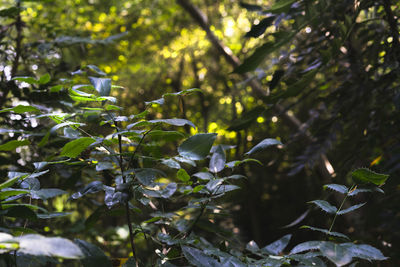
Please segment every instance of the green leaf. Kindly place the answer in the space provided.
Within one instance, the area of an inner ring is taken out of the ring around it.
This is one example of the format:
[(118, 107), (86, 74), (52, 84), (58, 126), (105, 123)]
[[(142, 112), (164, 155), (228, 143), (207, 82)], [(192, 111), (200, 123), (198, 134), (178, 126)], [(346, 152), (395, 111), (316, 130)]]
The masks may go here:
[(51, 78), (49, 74), (47, 72), (46, 74), (40, 77), (38, 81), (38, 84), (42, 85), (44, 84), (48, 84), (46, 83), (50, 82)]
[(178, 151), (180, 155), (180, 156), (193, 160), (199, 160), (203, 159), (208, 155), (213, 144), (216, 138), (217, 134), (213, 133), (207, 133), (203, 134), (197, 134), (191, 137), (186, 140), (178, 147)]
[(225, 152), (222, 146), (220, 145), (218, 145), (210, 160), (209, 167), (210, 171), (214, 173), (217, 173), (223, 170), (225, 166), (226, 158)]
[(13, 140), (1, 145), (0, 146), (0, 151), (12, 151), (16, 149), (17, 147), (26, 146), (30, 144), (30, 141), (25, 139), (26, 140)]
[(293, 3), (297, 1), (298, 0), (277, 0), (266, 12), (279, 14), (280, 13), (287, 12)]
[(7, 108), (2, 110), (0, 110), (0, 113), (7, 112), (12, 112), (20, 114), (27, 112), (34, 112), (36, 113), (41, 111), (37, 108), (32, 106), (30, 106), (19, 105), (11, 108)]
[(98, 68), (97, 66), (93, 65), (87, 65), (86, 67), (91, 70), (100, 75), (104, 76), (107, 74), (105, 73)]
[(171, 168), (178, 169), (180, 169), (181, 168), (180, 164), (176, 161), (172, 159), (163, 159), (162, 158), (161, 163)]
[(246, 158), (248, 159), (240, 160), (233, 161), (226, 163), (227, 167), (232, 168), (236, 167), (242, 164), (250, 162), (254, 162), (257, 163), (262, 166), (263, 165), (259, 160), (250, 158)]
[(341, 215), (348, 213), (357, 209), (365, 205), (367, 203), (363, 203), (355, 205), (354, 205), (346, 209), (338, 211), (338, 213), (336, 214)]
[(254, 24), (251, 28), (251, 30), (245, 34), (245, 37), (257, 37), (263, 34), (268, 27), (271, 26), (271, 25), (275, 19), (275, 16), (271, 16), (261, 20), (258, 24)]
[(182, 181), (186, 183), (186, 182), (190, 181), (190, 175), (183, 169), (179, 169), (181, 170), (178, 170), (177, 174), (177, 178)]
[(11, 79), (14, 80), (18, 81), (25, 82), (32, 85), (33, 84), (37, 84), (38, 82), (35, 78), (31, 77), (27, 77), (28, 76), (24, 77), (15, 77)]
[(0, 191), (0, 200), (3, 200), (9, 197), (19, 195), (27, 194), (31, 191), (28, 190), (20, 189), (2, 189), (4, 190)]
[(309, 229), (315, 231), (317, 231), (323, 233), (327, 235), (338, 237), (339, 237), (346, 239), (350, 239), (347, 236), (341, 233), (335, 232), (330, 231), (326, 229), (318, 228), (310, 226), (304, 225), (305, 226), (301, 226), (300, 229)]
[(70, 259), (78, 259), (84, 257), (84, 256), (80, 248), (71, 241), (70, 240), (58, 237), (46, 237), (39, 235), (35, 235), (31, 234), (19, 237), (12, 239), (19, 242), (19, 252), (29, 254), (31, 255), (44, 256), (63, 258)]
[(31, 191), (32, 198), (35, 199), (40, 199), (45, 200), (61, 195), (69, 193), (65, 191), (60, 189), (54, 188), (47, 188), (49, 189), (45, 189), (35, 190)]
[(193, 193), (198, 193), (199, 192), (204, 188), (206, 187), (203, 185), (197, 185), (197, 186), (193, 188)]
[(290, 254), (295, 254), (305, 252), (303, 251), (315, 250), (319, 249), (319, 248), (324, 241), (309, 241), (296, 245), (290, 252)]
[(111, 261), (110, 260), (104, 253), (101, 249), (94, 245), (83, 240), (78, 239), (74, 239), (74, 243), (79, 246), (80, 249), (84, 255), (84, 257), (81, 261), (84, 267), (111, 267), (112, 265)]
[(26, 175), (22, 175), (11, 178), (10, 179), (6, 181), (1, 184), (0, 185), (0, 190), (6, 188), (10, 187), (20, 179), (22, 180), (24, 177), (28, 177), (28, 174), (24, 174)]
[(147, 134), (147, 136), (151, 137), (153, 141), (158, 141), (162, 140), (170, 142), (174, 141), (179, 140), (185, 137), (185, 135), (180, 132), (174, 131), (173, 131), (154, 130)]
[(369, 245), (363, 244), (359, 245), (351, 243), (344, 243), (340, 246), (350, 253), (354, 257), (355, 257), (371, 261), (372, 260), (385, 260), (388, 258), (383, 255), (381, 251)]
[(0, 17), (16, 18), (20, 12), (21, 10), (22, 9), (15, 6), (12, 7), (3, 9), (0, 10)]
[(88, 137), (84, 137), (77, 139), (67, 143), (62, 149), (60, 156), (71, 157), (69, 158), (74, 158), (78, 156), (89, 146), (96, 141), (95, 140), (95, 139)]
[(240, 6), (248, 10), (249, 11), (262, 11), (262, 7), (258, 5), (250, 4), (242, 2), (240, 2)]
[(51, 87), (49, 88), (51, 89), (49, 89), (51, 93), (56, 93), (62, 90), (64, 87), (63, 85), (56, 85)]
[(327, 258), (337, 266), (343, 266), (351, 262), (352, 260), (352, 255), (348, 250), (344, 248), (339, 244), (338, 244), (331, 242), (323, 242), (320, 247), (319, 249), (323, 255)]
[(194, 128), (196, 128), (196, 127), (191, 121), (184, 119), (158, 119), (156, 120), (149, 120), (148, 122), (153, 124), (158, 123), (165, 123), (171, 125), (177, 126), (181, 126), (188, 125)]
[(279, 255), (287, 246), (292, 236), (291, 234), (287, 234), (278, 240), (268, 245), (261, 249), (261, 251), (264, 251), (270, 254), (277, 255)]
[(337, 184), (327, 184), (322, 187), (325, 189), (330, 189), (343, 194), (347, 194), (349, 190), (346, 186)]
[(261, 151), (271, 146), (276, 145), (282, 145), (282, 144), (279, 140), (269, 138), (265, 139), (252, 148), (251, 150), (244, 154), (246, 155), (250, 155), (257, 152)]
[(9, 208), (7, 210), (6, 216), (9, 217), (24, 219), (35, 220), (37, 219), (37, 216), (35, 212), (30, 208), (26, 205), (19, 205), (17, 206), (12, 206)]
[(89, 77), (89, 79), (91, 83), (94, 87), (97, 92), (99, 92), (100, 96), (108, 96), (110, 95), (111, 87), (111, 79), (107, 78), (103, 78)]
[(314, 200), (307, 203), (312, 203), (314, 204), (321, 209), (326, 212), (331, 214), (335, 214), (337, 212), (337, 208), (326, 201), (322, 200)]
[(361, 168), (352, 172), (352, 177), (355, 182), (360, 183), (372, 183), (378, 186), (383, 185), (389, 177), (389, 175), (384, 174), (380, 174), (366, 168)]
[(219, 262), (215, 259), (207, 255), (202, 251), (198, 249), (187, 246), (182, 246), (182, 251), (186, 259), (193, 265), (197, 267), (219, 267), (221, 266)]
[(156, 169), (148, 168), (143, 168), (139, 169), (135, 169), (135, 175), (139, 181), (140, 182), (144, 185), (148, 186), (152, 184), (155, 179), (159, 176), (163, 176), (166, 177), (166, 175), (161, 171)]

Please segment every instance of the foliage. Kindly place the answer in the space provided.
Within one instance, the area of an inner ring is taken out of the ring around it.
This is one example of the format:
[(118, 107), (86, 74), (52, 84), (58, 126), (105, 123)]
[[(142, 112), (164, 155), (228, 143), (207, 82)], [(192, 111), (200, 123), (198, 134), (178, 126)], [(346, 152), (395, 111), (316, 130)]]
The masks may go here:
[[(1, 136), (0, 153), (0, 175), (7, 178), (0, 184), (1, 236), (1, 264), (23, 266), (63, 265), (110, 266), (120, 257), (120, 266), (181, 266), (190, 264), (196, 266), (316, 266), (356, 264), (396, 257), (396, 231), (391, 230), (396, 223), (396, 216), (384, 213), (383, 205), (396, 213), (397, 180), (387, 178), (398, 174), (398, 141), (393, 127), (398, 117), (398, 64), (399, 47), (395, 3), (314, 1), (281, 0), (263, 5), (218, 1), (214, 3), (193, 1), (198, 7), (190, 9), (191, 1), (155, 1), (66, 1), (55, 0), (49, 6), (46, 1), (7, 1), (0, 14), (4, 26), (0, 30), (1, 84), (0, 105)], [(313, 205), (285, 229), (279, 228), (303, 209), (305, 201)], [(327, 229), (305, 225), (298, 231), (289, 229), (304, 220), (311, 225), (331, 225)], [(383, 192), (381, 187), (387, 180), (385, 197), (364, 196), (366, 192)], [(367, 201), (374, 212), (367, 213), (363, 207)], [(177, 16), (183, 6), (189, 16)], [(321, 193), (321, 184), (332, 192)], [(327, 213), (322, 216), (316, 213), (317, 208)], [(192, 19), (200, 25), (201, 30), (192, 24)], [(245, 59), (241, 64), (234, 53)], [(118, 80), (123, 86), (113, 85)]]

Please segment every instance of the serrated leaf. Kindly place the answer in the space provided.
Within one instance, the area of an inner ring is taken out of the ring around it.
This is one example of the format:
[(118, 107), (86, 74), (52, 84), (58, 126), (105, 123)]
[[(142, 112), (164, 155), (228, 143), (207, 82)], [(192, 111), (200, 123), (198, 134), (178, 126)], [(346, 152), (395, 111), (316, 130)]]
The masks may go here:
[(277, 240), (261, 249), (261, 251), (264, 251), (270, 254), (277, 255), (281, 253), (287, 246), (292, 236), (291, 234), (288, 234)]
[(4, 144), (0, 145), (0, 151), (12, 151), (19, 147), (24, 146), (26, 146), (30, 144), (30, 141), (26, 139), (24, 140), (12, 140)]
[(279, 140), (269, 138), (265, 139), (252, 148), (251, 150), (244, 154), (246, 155), (250, 155), (257, 152), (261, 151), (271, 146), (278, 145), (282, 145), (282, 144)]
[(341, 248), (342, 247), (348, 251), (354, 257), (355, 257), (367, 260), (385, 260), (388, 258), (383, 255), (381, 251), (369, 245), (363, 244), (359, 245), (351, 243), (345, 243), (341, 244)]
[(197, 267), (219, 267), (221, 266), (219, 262), (215, 259), (207, 255), (202, 251), (198, 249), (192, 247), (186, 246), (182, 246), (182, 251), (185, 257), (189, 262), (190, 263)]
[(209, 167), (210, 171), (214, 173), (217, 173), (223, 170), (225, 166), (226, 158), (225, 152), (221, 145), (218, 145), (215, 151), (212, 155), (210, 160)]
[(302, 229), (309, 229), (315, 231), (317, 231), (323, 233), (327, 235), (338, 237), (339, 237), (346, 239), (350, 239), (347, 236), (341, 233), (335, 232), (330, 231), (326, 229), (318, 228), (310, 226), (305, 225), (300, 227)]
[(203, 134), (197, 134), (191, 137), (186, 140), (178, 147), (178, 151), (180, 155), (180, 156), (193, 160), (199, 160), (203, 159), (208, 155), (213, 144), (216, 138), (217, 134), (211, 133), (207, 133)]
[(77, 139), (67, 143), (62, 149), (60, 156), (70, 157), (71, 158), (75, 158), (80, 155), (83, 151), (93, 143), (97, 140), (94, 139), (89, 137), (84, 137)]
[(319, 249), (320, 245), (325, 241), (309, 241), (296, 245), (290, 252), (290, 254), (295, 254), (300, 253), (311, 250), (315, 250)]
[(348, 213), (357, 209), (365, 205), (367, 203), (362, 203), (360, 204), (354, 205), (346, 209), (342, 210), (341, 210), (338, 212), (337, 213), (338, 215), (342, 215)]
[(183, 169), (179, 169), (181, 170), (178, 170), (177, 174), (177, 178), (182, 181), (186, 183), (186, 182), (190, 181), (190, 175)]
[(111, 79), (107, 78), (103, 78), (89, 77), (89, 79), (91, 83), (94, 87), (97, 92), (99, 92), (100, 96), (108, 96), (110, 95), (111, 87)]
[(323, 186), (325, 190), (326, 189), (330, 189), (343, 194), (347, 194), (349, 190), (346, 186), (337, 184), (327, 184)]
[(17, 106), (10, 108), (8, 108), (0, 110), (0, 113), (8, 112), (12, 112), (20, 114), (27, 112), (34, 112), (36, 113), (41, 111), (37, 108), (32, 106), (27, 105), (29, 106), (21, 105), (17, 105)]
[(352, 172), (352, 177), (355, 182), (368, 183), (372, 183), (378, 186), (383, 185), (389, 177), (389, 175), (384, 174), (380, 174), (366, 168), (361, 168)]
[(326, 212), (331, 214), (335, 214), (337, 212), (337, 208), (326, 201), (322, 200), (314, 200), (309, 202), (314, 204), (321, 209)]

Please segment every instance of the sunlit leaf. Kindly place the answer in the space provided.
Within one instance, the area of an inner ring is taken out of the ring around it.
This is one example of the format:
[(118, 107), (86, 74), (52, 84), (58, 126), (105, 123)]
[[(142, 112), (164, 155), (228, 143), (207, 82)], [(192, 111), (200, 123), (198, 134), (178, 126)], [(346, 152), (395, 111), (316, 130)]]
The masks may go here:
[(225, 152), (222, 147), (221, 145), (218, 145), (216, 150), (215, 151), (212, 155), (210, 160), (209, 167), (210, 171), (214, 173), (217, 173), (223, 170), (225, 166), (226, 158)]
[(36, 113), (41, 111), (37, 108), (32, 106), (18, 105), (17, 106), (10, 108), (8, 108), (0, 110), (0, 113), (7, 112), (12, 112), (20, 114), (27, 112), (32, 112)]
[(362, 183), (372, 183), (379, 186), (384, 184), (389, 177), (389, 175), (384, 174), (380, 174), (366, 168), (361, 168), (352, 172), (352, 177), (355, 182)]
[(271, 146), (278, 145), (282, 145), (282, 144), (279, 140), (269, 138), (265, 139), (252, 148), (251, 150), (244, 154), (246, 155), (250, 155), (257, 152), (261, 151)]
[(13, 151), (17, 148), (22, 146), (26, 146), (30, 144), (30, 141), (26, 139), (24, 140), (12, 140), (7, 142), (7, 143), (0, 145), (0, 151)]
[(89, 79), (91, 83), (94, 87), (97, 92), (99, 92), (100, 96), (108, 96), (110, 95), (111, 87), (111, 79), (107, 78), (103, 78), (89, 77)]
[(217, 134), (212, 133), (208, 133), (206, 134), (197, 134), (191, 137), (186, 140), (178, 147), (178, 151), (181, 156), (193, 160), (199, 160), (203, 159), (208, 155), (213, 144), (216, 138)]
[(178, 170), (177, 174), (177, 178), (183, 182), (188, 182), (190, 179), (190, 175), (183, 169), (179, 169), (181, 170)]
[(94, 139), (89, 137), (83, 137), (78, 139), (68, 142), (62, 149), (60, 156), (71, 157), (69, 158), (74, 158), (78, 156), (88, 147), (97, 140)]

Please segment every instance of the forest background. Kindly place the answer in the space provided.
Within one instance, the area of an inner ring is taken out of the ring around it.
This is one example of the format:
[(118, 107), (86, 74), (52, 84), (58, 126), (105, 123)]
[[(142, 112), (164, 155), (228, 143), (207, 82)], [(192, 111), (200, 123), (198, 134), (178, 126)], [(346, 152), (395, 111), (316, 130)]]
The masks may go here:
[[(226, 157), (226, 162), (246, 159), (245, 153), (263, 140), (276, 140), (275, 144), (251, 156), (255, 159), (235, 167), (235, 172), (248, 178), (232, 182), (241, 189), (229, 192), (217, 204), (223, 215), (195, 217), (194, 221), (199, 224), (186, 232), (204, 232), (203, 237), (211, 240), (214, 234), (234, 239), (243, 248), (251, 241), (261, 247), (292, 233), (289, 249), (301, 242), (321, 238), (321, 232), (298, 228), (302, 225), (314, 225), (325, 228), (332, 224), (332, 217), (322, 215), (307, 202), (320, 198), (339, 205), (341, 200), (335, 192), (323, 190), (323, 184), (351, 184), (352, 170), (365, 167), (391, 176), (382, 188), (386, 194), (372, 193), (350, 199), (346, 207), (359, 202), (369, 202), (364, 206), (336, 220), (335, 230), (350, 236), (355, 243), (366, 243), (378, 248), (388, 259), (378, 266), (397, 266), (400, 262), (400, 196), (399, 192), (400, 150), (399, 125), (400, 113), (400, 51), (399, 26), (400, 2), (395, 0), (364, 1), (294, 0), (240, 2), (233, 0), (214, 1), (178, 0), (138, 1), (66, 0), (6, 1), (2, 0), (0, 14), (0, 110), (22, 104), (48, 111), (69, 109), (70, 114), (80, 103), (71, 104), (69, 83), (79, 84), (89, 76), (99, 77), (121, 87), (113, 87), (109, 96), (118, 99), (118, 106), (122, 107), (120, 120), (100, 128), (95, 112), (85, 114), (85, 131), (106, 137), (114, 132), (115, 123), (128, 124), (124, 118), (148, 110), (146, 121), (180, 118), (193, 122), (196, 127), (186, 124), (177, 131), (186, 138), (201, 133), (218, 133), (216, 143)], [(111, 258), (129, 258), (127, 222), (121, 213), (99, 215), (102, 198), (81, 198), (71, 202), (71, 196), (95, 180), (110, 180), (107, 163), (94, 174), (86, 172), (87, 165), (53, 165), (40, 179), (41, 188), (57, 188), (64, 191), (34, 201), (54, 212), (71, 212), (66, 216), (44, 220), (30, 221), (17, 216), (8, 223), (2, 219), (3, 229), (12, 225), (21, 229), (28, 226), (44, 236), (60, 236), (70, 239), (79, 238), (95, 244)], [(52, 162), (71, 136), (51, 136), (44, 145), (43, 138), (54, 124), (54, 119), (42, 120), (38, 117), (26, 120), (27, 112), (0, 112), (1, 129), (0, 173), (4, 182), (11, 172), (36, 173), (34, 162)], [(171, 140), (161, 137), (162, 149), (155, 143), (146, 143), (143, 156), (172, 155), (183, 141), (171, 133)], [(144, 209), (139, 217), (132, 216), (137, 225), (144, 221), (149, 224), (162, 220), (172, 220), (171, 214), (154, 216)], [(144, 263), (149, 251), (140, 240), (137, 246), (140, 261)], [(20, 143), (11, 148), (3, 146), (11, 140), (30, 140), (30, 145)], [(206, 169), (185, 164), (190, 175)], [(92, 158), (79, 154), (75, 158), (84, 162)], [(186, 93), (178, 93), (191, 88), (200, 88)], [(180, 205), (179, 200), (167, 205)]]

